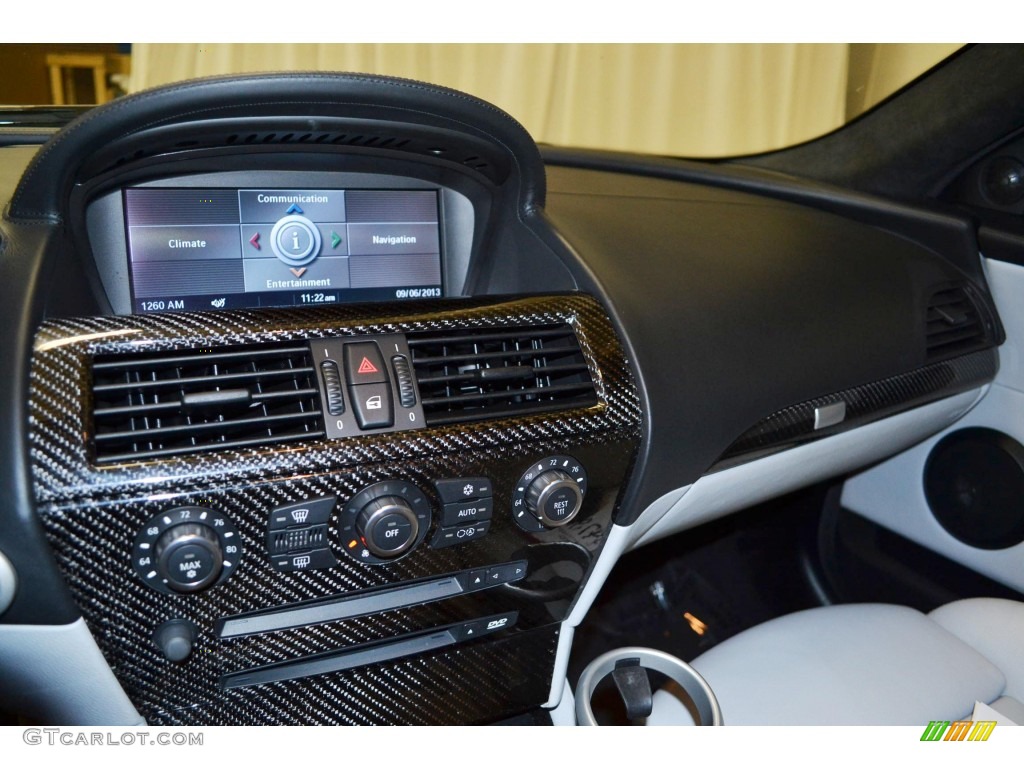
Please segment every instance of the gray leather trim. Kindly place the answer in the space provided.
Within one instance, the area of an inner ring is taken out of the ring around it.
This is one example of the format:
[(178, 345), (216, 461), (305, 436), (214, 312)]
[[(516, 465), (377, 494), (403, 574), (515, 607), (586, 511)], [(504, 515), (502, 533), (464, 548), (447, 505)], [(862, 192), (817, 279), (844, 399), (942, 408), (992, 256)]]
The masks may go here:
[(80, 619), (70, 624), (59, 626), (0, 625), (0, 700), (16, 714), (44, 724), (69, 725), (141, 725), (145, 723), (125, 694), (98, 648), (84, 621)]
[(950, 603), (931, 612), (928, 616), (936, 623), (971, 646), (1002, 670), (1006, 680), (1005, 689), (999, 693), (1024, 701), (1024, 603), (996, 598), (976, 598)]
[[(866, 604), (823, 607), (793, 614), (765, 623), (734, 637), (700, 656), (693, 664), (711, 686), (719, 700), (725, 722), (734, 725), (918, 725), (937, 719), (953, 720), (970, 716), (976, 701), (994, 701), (1006, 687), (1004, 675), (982, 655), (917, 611), (899, 606)], [(681, 704), (665, 692), (658, 692), (649, 724), (686, 723)]]

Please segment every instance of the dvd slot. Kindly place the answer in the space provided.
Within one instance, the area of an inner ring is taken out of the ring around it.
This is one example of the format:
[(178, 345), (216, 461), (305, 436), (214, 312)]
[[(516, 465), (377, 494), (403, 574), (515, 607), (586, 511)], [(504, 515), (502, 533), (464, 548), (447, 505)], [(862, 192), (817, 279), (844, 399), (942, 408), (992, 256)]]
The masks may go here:
[(242, 615), (218, 620), (214, 632), (221, 639), (226, 639), (283, 630), (341, 620), (430, 602), (461, 594), (466, 591), (456, 577), (448, 577), (419, 584), (309, 605), (300, 605), (266, 613)]
[(291, 661), (257, 667), (221, 676), (220, 685), (225, 690), (285, 681), (343, 671), (354, 668), (383, 663), (438, 650), (500, 631), (514, 626), (519, 614), (514, 611), (447, 626), (435, 631), (406, 636), (400, 639), (302, 658)]
[(214, 627), (215, 636), (223, 640), (320, 624), (419, 605), (523, 579), (526, 572), (526, 564), (523, 560), (459, 573), (415, 584), (375, 590), (366, 593), (290, 605), (286, 607), (236, 615), (218, 619)]

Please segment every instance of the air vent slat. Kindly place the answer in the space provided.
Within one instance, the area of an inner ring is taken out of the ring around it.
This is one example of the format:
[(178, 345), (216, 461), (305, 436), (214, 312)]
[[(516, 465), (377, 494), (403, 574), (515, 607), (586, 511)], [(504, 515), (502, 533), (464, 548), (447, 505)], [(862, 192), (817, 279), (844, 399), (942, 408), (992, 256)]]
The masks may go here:
[(144, 460), (212, 450), (228, 450), (324, 437), (319, 390), (307, 345), (285, 344), (138, 355), (106, 355), (93, 360), (93, 442), (97, 464)]
[[(535, 413), (543, 413), (553, 411), (551, 407), (529, 409), (518, 407), (493, 407), (479, 410), (472, 418), (468, 418), (463, 414), (455, 412), (430, 416), (430, 426), (444, 426), (450, 424), (462, 423), (472, 420), (509, 418)], [(576, 408), (585, 408), (593, 406), (594, 398), (590, 396), (561, 400), (558, 406), (558, 410), (568, 410)]]
[[(277, 444), (302, 440), (313, 440), (323, 438), (326, 434), (324, 430), (275, 435), (273, 441), (263, 438), (242, 439), (225, 441), (204, 450), (237, 450), (245, 448), (265, 446), (271, 442)], [(144, 450), (116, 453), (112, 453), (104, 457), (104, 463), (121, 463), (191, 454), (198, 450), (194, 445), (176, 448), (152, 450)]]
[[(116, 416), (139, 416), (147, 414), (152, 415), (167, 411), (173, 411), (181, 407), (181, 399), (162, 403), (157, 403), (150, 405), (131, 405), (122, 407), (104, 408), (98, 408), (93, 411), (94, 418), (98, 419)], [(306, 389), (256, 394), (251, 395), (252, 402), (261, 402), (272, 403), (277, 400), (290, 399), (297, 396), (314, 397), (318, 395), (318, 391), (315, 387)]]
[[(445, 404), (466, 404), (509, 398), (509, 391), (499, 391), (457, 395), (449, 397), (431, 398), (423, 398), (422, 403), (425, 408)], [(523, 388), (515, 391), (515, 395), (526, 401), (544, 395), (552, 395), (565, 392), (593, 391), (593, 385), (589, 382), (576, 384), (568, 384)]]
[[(462, 333), (454, 332), (444, 335), (444, 343), (449, 346), (469, 343), (478, 345), (483, 343), (495, 341), (505, 341), (515, 337), (503, 331), (496, 332), (480, 331), (471, 333)], [(554, 328), (547, 328), (539, 327), (530, 331), (529, 339), (546, 339), (573, 336), (572, 330), (567, 326), (561, 326)], [(420, 347), (436, 343), (435, 334), (427, 334), (420, 337), (410, 335), (407, 342), (411, 348)]]
[(409, 334), (408, 340), (427, 425), (431, 426), (595, 406), (598, 401), (588, 365), (575, 334), (569, 325), (524, 328), (466, 330), (460, 329)]
[(929, 299), (925, 317), (926, 359), (931, 362), (974, 351), (988, 344), (989, 335), (979, 309), (966, 286), (956, 286), (935, 292)]
[[(308, 350), (304, 344), (287, 347), (249, 350), (242, 352), (207, 352), (168, 356), (140, 356), (132, 361), (132, 369), (152, 367), (166, 368), (181, 365), (194, 365), (200, 362), (204, 365), (240, 361), (248, 361), (266, 358), (279, 358), (283, 355), (302, 355)], [(94, 361), (93, 371), (115, 370), (124, 371), (124, 358)]]
[[(135, 382), (104, 384), (97, 384), (94, 388), (94, 392), (102, 394), (116, 394), (123, 391), (135, 392), (147, 389), (188, 387), (212, 382), (207, 376), (164, 380), (160, 379), (142, 382)], [(234, 388), (247, 382), (257, 383), (265, 380), (292, 376), (304, 374), (311, 375), (314, 369), (310, 366), (301, 368), (272, 371), (259, 371), (250, 373), (222, 374), (216, 376), (216, 382), (218, 386), (229, 385)]]
[(269, 429), (275, 425), (290, 422), (305, 422), (308, 414), (300, 413), (271, 416), (262, 416), (254, 418), (180, 425), (167, 427), (156, 427), (144, 430), (130, 430), (119, 432), (107, 432), (94, 436), (97, 444), (110, 442), (139, 441), (152, 442), (159, 438), (188, 433), (199, 435), (213, 431), (225, 432), (230, 431), (252, 432), (252, 428)]
[[(515, 359), (537, 357), (538, 348), (527, 347), (520, 349), (515, 349), (497, 352), (468, 353), (453, 355), (433, 357), (423, 357), (419, 360), (424, 366), (428, 366), (440, 363), (441, 364), (472, 363), (484, 361), (501, 360), (511, 361)], [(551, 350), (545, 350), (547, 355), (551, 355)]]
[[(431, 385), (443, 383), (471, 382), (481, 378), (475, 373), (446, 375), (446, 376), (425, 377), (419, 380), (420, 385)], [(534, 375), (541, 374), (549, 375), (553, 374), (574, 373), (588, 371), (586, 364), (578, 364), (552, 365), (539, 368), (530, 368)]]

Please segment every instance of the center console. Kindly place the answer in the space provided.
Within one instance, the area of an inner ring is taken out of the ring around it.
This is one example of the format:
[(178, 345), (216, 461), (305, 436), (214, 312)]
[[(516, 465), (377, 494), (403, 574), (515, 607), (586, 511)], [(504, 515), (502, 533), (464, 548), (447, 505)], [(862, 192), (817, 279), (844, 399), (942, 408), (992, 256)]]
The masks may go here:
[(175, 315), (155, 314), (46, 322), (38, 335), (33, 363), (30, 436), (39, 513), (61, 566), (101, 649), (134, 704), (149, 723), (485, 723), (533, 709), (550, 699), (560, 629), (600, 550), (639, 438), (639, 401), (620, 346), (599, 304), (582, 296), (565, 295), (501, 301), (488, 300), (308, 309)]
[[(545, 168), (524, 129), (494, 107), (448, 90), (384, 78), (315, 74), (209, 80), (130, 96), (67, 127), (27, 170), (11, 202), (11, 218), (58, 218), (35, 257), (59, 278), (45, 289), (46, 316), (34, 324), (23, 422), (35, 516), (71, 598), (122, 691), (103, 691), (105, 701), (122, 696), (150, 724), (492, 723), (554, 705), (562, 695), (568, 642), (561, 627), (582, 594), (611, 528), (642, 438), (640, 396), (626, 352), (604, 304), (578, 288), (569, 255), (541, 217)], [(30, 573), (23, 550), (14, 550), (20, 574)]]

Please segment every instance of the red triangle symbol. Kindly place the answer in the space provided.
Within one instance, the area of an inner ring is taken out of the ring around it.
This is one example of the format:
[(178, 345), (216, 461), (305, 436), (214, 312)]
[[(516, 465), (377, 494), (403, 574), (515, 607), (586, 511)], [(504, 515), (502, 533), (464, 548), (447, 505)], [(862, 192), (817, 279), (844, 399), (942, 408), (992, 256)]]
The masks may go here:
[(357, 373), (364, 374), (379, 373), (378, 368), (374, 366), (372, 362), (368, 360), (368, 358), (364, 356), (358, 368)]

